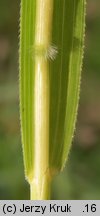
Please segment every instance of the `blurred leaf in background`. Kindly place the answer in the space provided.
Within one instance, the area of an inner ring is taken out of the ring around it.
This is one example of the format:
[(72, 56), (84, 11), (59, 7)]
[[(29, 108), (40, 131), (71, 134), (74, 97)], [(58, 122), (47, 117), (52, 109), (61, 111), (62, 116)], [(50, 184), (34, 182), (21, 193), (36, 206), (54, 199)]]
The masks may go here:
[[(88, 0), (87, 9), (87, 17), (85, 55), (82, 77), (80, 103), (77, 124), (72, 149), (69, 156), (69, 160), (66, 167), (63, 172), (57, 177), (53, 183), (52, 199), (100, 199), (100, 128), (100, 0)], [(19, 115), (18, 80), (18, 43), (19, 21), (20, 0), (1, 0), (0, 5), (0, 199), (29, 199), (28, 186), (27, 182), (24, 181), (23, 164), (21, 144)]]
[(20, 131), (19, 113), (18, 82), (18, 42), (19, 8), (19, 0), (15, 1), (11, 0), (2, 0), (0, 3), (0, 199), (28, 199), (28, 191), (25, 186), (27, 184), (24, 180), (23, 165), (21, 148)]

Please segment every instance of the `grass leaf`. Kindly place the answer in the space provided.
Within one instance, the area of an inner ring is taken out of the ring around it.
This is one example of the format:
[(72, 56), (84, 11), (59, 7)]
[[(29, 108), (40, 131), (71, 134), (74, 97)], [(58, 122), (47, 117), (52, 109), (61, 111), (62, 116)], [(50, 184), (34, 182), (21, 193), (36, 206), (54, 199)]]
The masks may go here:
[(72, 139), (72, 136), (74, 131), (77, 111), (79, 98), (80, 82), (81, 72), (83, 53), (84, 40), (85, 18), (85, 0), (64, 0), (62, 1), (55, 1), (54, 8), (53, 26), (52, 37), (52, 43), (55, 44), (58, 50), (58, 54), (56, 60), (50, 64), (50, 89), (51, 95), (50, 100), (51, 98), (50, 109), (50, 166), (53, 173), (63, 168), (68, 155)]
[(20, 107), (21, 127), (25, 173), (26, 177), (31, 185), (31, 199), (49, 199), (49, 188), (50, 180), (54, 174), (62, 169), (67, 159), (72, 140), (75, 124), (79, 98), (79, 90), (82, 64), (84, 40), (85, 18), (85, 0), (21, 0), (20, 27), (20, 103)]

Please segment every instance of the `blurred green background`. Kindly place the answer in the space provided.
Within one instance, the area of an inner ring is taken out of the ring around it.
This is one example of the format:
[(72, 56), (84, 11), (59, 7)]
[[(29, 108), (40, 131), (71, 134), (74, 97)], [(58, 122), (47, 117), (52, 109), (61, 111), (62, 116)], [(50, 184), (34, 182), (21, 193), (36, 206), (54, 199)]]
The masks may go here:
[[(88, 0), (87, 7), (86, 30), (85, 51), (85, 55), (82, 75), (81, 90), (80, 101), (77, 124), (74, 136), (73, 143), (68, 162), (63, 172), (54, 179), (52, 186), (52, 199), (100, 199), (100, 0)], [(0, 200), (5, 199), (29, 199), (29, 186), (24, 179), (24, 172), (22, 154), (20, 130), (19, 112), (18, 79), (18, 58), (19, 28), (19, 20), (20, 0), (1, 0), (0, 3)]]

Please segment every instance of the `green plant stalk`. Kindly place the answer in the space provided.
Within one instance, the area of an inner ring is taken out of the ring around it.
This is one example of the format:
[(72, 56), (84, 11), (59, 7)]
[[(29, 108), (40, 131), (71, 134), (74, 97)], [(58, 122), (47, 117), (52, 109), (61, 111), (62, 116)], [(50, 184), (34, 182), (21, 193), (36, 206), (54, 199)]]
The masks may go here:
[(34, 102), (34, 115), (35, 121), (34, 119), (35, 125), (35, 149), (34, 156), (35, 154), (34, 165), (34, 177), (31, 184), (31, 199), (46, 199), (48, 198), (49, 184), (50, 184), (49, 177), (49, 170), (48, 172), (49, 166), (49, 65), (48, 60), (46, 56), (46, 52), (48, 52), (48, 48), (50, 45), (51, 41), (51, 33), (52, 19), (53, 5), (53, 1), (51, 0), (37, 0), (36, 9), (36, 24), (35, 41), (35, 45), (34, 43), (36, 55), (35, 56), (35, 89), (34, 87), (35, 92), (34, 93), (35, 97)]
[[(34, 177), (31, 184), (32, 184), (31, 191), (31, 199), (33, 199), (35, 197), (37, 199), (45, 199), (45, 197), (43, 197), (46, 193), (47, 188), (44, 188), (48, 186), (47, 185), (48, 178), (47, 177), (48, 173), (49, 161), (49, 78), (48, 63), (44, 58), (43, 56), (36, 56), (35, 61), (35, 72), (36, 70), (35, 77), (35, 105), (35, 111), (34, 109), (35, 117), (35, 121), (34, 119), (35, 125), (35, 135), (34, 158)], [(34, 196), (34, 192), (37, 195), (35, 196)], [(44, 194), (42, 194), (42, 190), (43, 192)], [(44, 192), (45, 189), (45, 193)]]
[[(25, 2), (22, 0), (21, 11), (22, 18), (21, 23), (21, 32), (20, 36), (21, 40), (20, 47), (20, 53), (21, 57), (20, 62), (20, 69), (21, 73), (20, 80), (20, 90), (21, 94), (20, 97), (21, 105), (20, 103), (21, 111), (21, 116), (22, 138), (24, 156), (25, 170), (25, 174), (30, 185), (30, 195), (31, 199), (41, 200), (42, 199), (49, 199), (50, 184), (49, 167), (49, 60), (47, 56), (49, 47), (51, 42), (52, 22), (53, 4), (53, 0), (37, 0), (35, 7), (32, 0), (30, 0), (28, 5), (28, 1)], [(28, 22), (34, 22), (31, 20), (32, 8), (34, 6), (36, 10), (34, 14), (35, 19), (34, 40), (31, 39), (30, 34), (31, 28), (26, 33), (26, 26), (28, 26)], [(31, 43), (33, 42), (33, 60), (32, 57), (32, 53), (28, 50)], [(27, 18), (27, 13), (27, 7), (30, 13), (30, 18)], [(34, 124), (31, 124), (31, 118), (33, 118)], [(34, 64), (33, 69), (29, 66)], [(26, 14), (23, 14), (23, 10), (26, 13)], [(27, 67), (24, 66), (26, 62)], [(22, 40), (24, 35), (24, 41)], [(34, 82), (34, 88), (32, 86)], [(31, 110), (33, 106), (34, 110)], [(32, 138), (34, 133), (34, 139)], [(25, 43), (29, 45), (25, 45)]]

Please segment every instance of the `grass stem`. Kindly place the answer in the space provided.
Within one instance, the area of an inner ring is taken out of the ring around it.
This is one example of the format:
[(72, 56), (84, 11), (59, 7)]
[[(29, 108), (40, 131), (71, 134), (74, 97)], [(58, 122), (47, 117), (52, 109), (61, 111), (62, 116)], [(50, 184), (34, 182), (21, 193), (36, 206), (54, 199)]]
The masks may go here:
[(34, 103), (34, 107), (35, 129), (35, 136), (34, 157), (35, 155), (34, 162), (34, 177), (31, 186), (31, 199), (46, 199), (50, 196), (48, 195), (49, 191), (49, 180), (48, 176), (49, 162), (49, 60), (47, 57), (48, 50), (50, 45), (52, 20), (53, 5), (53, 1), (51, 0), (37, 0), (36, 9), (36, 21), (35, 42), (35, 83), (34, 92), (35, 98)]

